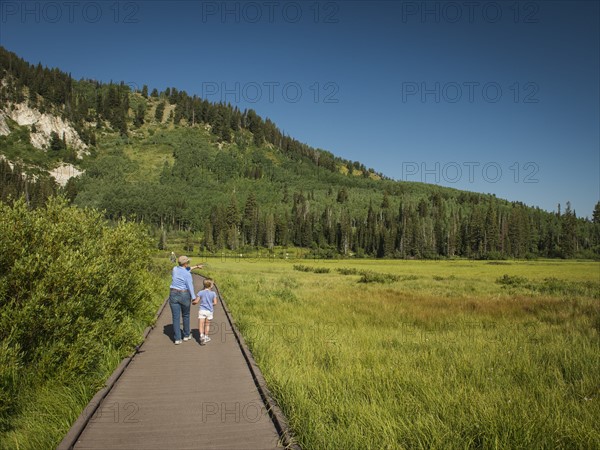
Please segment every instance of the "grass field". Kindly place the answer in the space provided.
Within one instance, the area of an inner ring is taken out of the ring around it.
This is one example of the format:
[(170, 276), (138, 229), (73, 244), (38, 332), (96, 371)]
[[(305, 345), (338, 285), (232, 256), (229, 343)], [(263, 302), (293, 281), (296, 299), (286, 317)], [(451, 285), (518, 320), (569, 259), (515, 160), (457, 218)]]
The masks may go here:
[(271, 389), (292, 425), (297, 441), (305, 449), (490, 448), (600, 448), (600, 273), (599, 263), (568, 261), (505, 261), (501, 262), (352, 260), (348, 261), (279, 261), (220, 259), (209, 259), (205, 273), (216, 280)]

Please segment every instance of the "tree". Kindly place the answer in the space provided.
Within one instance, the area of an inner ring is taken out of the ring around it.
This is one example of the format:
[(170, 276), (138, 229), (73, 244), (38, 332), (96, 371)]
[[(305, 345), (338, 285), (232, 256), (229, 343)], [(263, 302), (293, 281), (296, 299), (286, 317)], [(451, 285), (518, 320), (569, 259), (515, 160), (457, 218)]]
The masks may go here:
[(563, 257), (570, 258), (575, 255), (577, 248), (577, 222), (575, 213), (572, 209), (569, 200), (566, 204), (566, 208), (564, 213), (561, 217), (562, 226), (561, 235), (561, 248)]
[(167, 246), (166, 231), (163, 229), (160, 234), (158, 245), (158, 249), (161, 250), (166, 250)]
[(337, 202), (340, 203), (346, 203), (348, 200), (348, 193), (345, 187), (343, 187), (339, 190), (338, 191), (337, 198)]
[(242, 221), (242, 231), (245, 244), (255, 246), (257, 241), (258, 233), (259, 212), (256, 198), (254, 192), (250, 192), (245, 205)]
[(600, 201), (596, 203), (592, 216), (592, 222), (596, 224), (600, 224)]
[(189, 254), (193, 253), (194, 247), (193, 234), (189, 231), (186, 235), (184, 247), (185, 251), (189, 253)]
[(269, 250), (273, 250), (275, 243), (276, 229), (274, 216), (273, 213), (268, 213), (265, 219), (265, 244)]
[(140, 102), (137, 107), (136, 114), (134, 120), (134, 125), (139, 128), (140, 127), (144, 124), (144, 119), (146, 107), (144, 103)]
[(352, 232), (350, 213), (346, 209), (342, 210), (339, 226), (339, 249), (342, 254), (347, 255), (351, 246)]
[(484, 232), (484, 252), (498, 252), (499, 234), (499, 229), (497, 215), (495, 207), (490, 203), (487, 210), (486, 214)]
[(276, 217), (275, 230), (275, 237), (276, 243), (284, 247), (288, 246), (290, 242), (290, 220), (287, 210), (284, 215)]
[(213, 234), (213, 228), (212, 224), (210, 220), (207, 220), (204, 224), (204, 237), (203, 244), (205, 249), (211, 252), (215, 250)]
[(77, 195), (78, 191), (78, 186), (77, 179), (73, 177), (72, 177), (68, 179), (66, 184), (64, 188), (63, 187), (63, 192), (69, 203), (73, 203)]
[(383, 198), (381, 206), (382, 209), (387, 209), (390, 207), (390, 203), (389, 196), (388, 191), (384, 192)]
[(289, 194), (288, 185), (289, 184), (285, 183), (283, 189), (283, 193), (282, 202), (285, 204), (289, 203)]
[(155, 112), (155, 119), (160, 123), (162, 123), (164, 114), (165, 107), (165, 103), (164, 102), (160, 102), (157, 106)]
[(50, 135), (50, 149), (54, 151), (58, 151), (64, 148), (64, 142), (55, 131), (52, 131)]
[(239, 214), (238, 210), (237, 201), (235, 194), (232, 194), (231, 198), (226, 210), (225, 221), (227, 228), (227, 243), (230, 249), (235, 250), (239, 247)]

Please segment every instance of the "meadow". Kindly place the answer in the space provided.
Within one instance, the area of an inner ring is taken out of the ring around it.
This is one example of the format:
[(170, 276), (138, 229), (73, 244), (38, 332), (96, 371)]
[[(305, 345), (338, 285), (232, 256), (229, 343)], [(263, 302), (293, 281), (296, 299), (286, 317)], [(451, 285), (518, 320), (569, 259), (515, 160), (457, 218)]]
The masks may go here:
[(305, 449), (534, 448), (600, 448), (600, 337), (600, 265), (596, 262), (548, 260), (487, 262), (463, 260), (429, 261), (367, 260), (266, 260), (258, 258), (199, 258), (209, 262), (204, 274), (214, 277), (272, 391), (292, 426), (296, 441)]

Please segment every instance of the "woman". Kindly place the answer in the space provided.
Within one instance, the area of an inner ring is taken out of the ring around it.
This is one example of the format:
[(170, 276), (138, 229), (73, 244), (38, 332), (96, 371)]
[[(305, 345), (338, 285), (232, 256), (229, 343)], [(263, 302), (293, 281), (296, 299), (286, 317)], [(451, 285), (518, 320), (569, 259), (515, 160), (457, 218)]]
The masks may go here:
[(189, 264), (190, 260), (187, 256), (180, 256), (178, 259), (178, 266), (175, 266), (172, 271), (172, 282), (170, 288), (169, 304), (172, 312), (174, 336), (174, 344), (182, 344), (180, 324), (180, 317), (183, 316), (183, 341), (187, 341), (191, 339), (190, 324), (190, 309), (192, 298), (195, 298), (195, 302), (200, 300), (195, 295), (192, 277), (190, 270), (204, 267), (201, 265), (197, 265), (190, 268)]

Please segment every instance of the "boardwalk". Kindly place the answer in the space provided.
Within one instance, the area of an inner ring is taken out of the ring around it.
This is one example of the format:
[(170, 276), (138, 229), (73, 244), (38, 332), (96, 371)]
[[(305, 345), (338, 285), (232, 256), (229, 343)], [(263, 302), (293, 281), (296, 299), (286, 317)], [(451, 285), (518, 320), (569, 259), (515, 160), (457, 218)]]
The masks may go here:
[[(142, 347), (105, 398), (74, 444), (75, 449), (261, 449), (282, 448), (276, 420), (269, 414), (251, 371), (253, 361), (248, 362), (246, 350), (240, 346), (220, 301), (215, 310), (214, 328), (211, 332), (212, 341), (203, 346), (198, 343), (197, 307), (192, 307), (191, 322), (194, 339), (175, 346), (172, 341), (171, 313), (168, 305), (160, 315), (155, 328), (151, 331)], [(195, 286), (200, 289), (201, 278), (194, 275)], [(64, 441), (60, 448), (70, 448), (69, 444)]]

